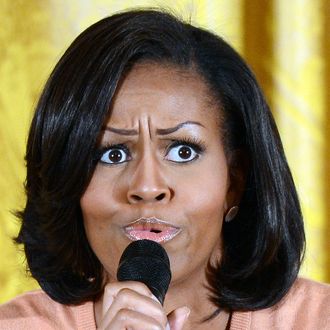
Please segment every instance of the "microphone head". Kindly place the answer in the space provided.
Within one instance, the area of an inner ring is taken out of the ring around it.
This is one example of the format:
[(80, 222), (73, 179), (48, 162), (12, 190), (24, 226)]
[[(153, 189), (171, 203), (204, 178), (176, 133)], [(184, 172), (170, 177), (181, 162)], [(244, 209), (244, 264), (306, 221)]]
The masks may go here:
[(167, 292), (171, 278), (170, 264), (168, 256), (164, 248), (159, 244), (153, 241), (144, 239), (135, 241), (128, 245), (124, 251), (119, 262), (119, 265), (117, 273), (117, 277), (118, 281), (138, 281), (147, 285), (150, 290), (157, 298), (161, 304), (163, 304), (166, 292)]

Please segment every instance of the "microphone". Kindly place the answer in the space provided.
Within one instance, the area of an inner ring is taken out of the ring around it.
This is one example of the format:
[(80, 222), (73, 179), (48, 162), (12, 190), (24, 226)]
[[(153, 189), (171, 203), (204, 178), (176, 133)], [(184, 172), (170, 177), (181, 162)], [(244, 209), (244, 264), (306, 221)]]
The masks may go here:
[(120, 259), (117, 274), (118, 281), (138, 281), (144, 283), (156, 297), (162, 305), (171, 280), (170, 262), (167, 254), (164, 248), (159, 244), (150, 240), (144, 239), (142, 240), (138, 240), (130, 243), (124, 251)]

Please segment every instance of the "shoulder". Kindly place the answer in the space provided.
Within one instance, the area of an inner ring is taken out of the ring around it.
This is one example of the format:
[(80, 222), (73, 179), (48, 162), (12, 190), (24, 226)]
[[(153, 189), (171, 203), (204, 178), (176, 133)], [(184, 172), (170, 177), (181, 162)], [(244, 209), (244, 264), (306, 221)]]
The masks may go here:
[(254, 311), (237, 311), (233, 313), (230, 329), (235, 330), (284, 329), (324, 330), (329, 329), (330, 319), (330, 285), (320, 283), (302, 278), (298, 278), (293, 285), (285, 297), (278, 303), (270, 308)]
[(251, 329), (262, 328), (297, 329), (325, 329), (330, 323), (330, 285), (319, 283), (314, 281), (301, 278), (298, 278), (286, 296), (278, 303), (272, 307), (259, 311), (251, 312)]
[(23, 294), (0, 306), (0, 329), (37, 329), (62, 329), (66, 328), (75, 329), (79, 328), (83, 324), (85, 329), (91, 329), (95, 328), (93, 308), (93, 303), (89, 302), (76, 306), (70, 306), (61, 304), (53, 300), (45, 293), (41, 290), (28, 292)]

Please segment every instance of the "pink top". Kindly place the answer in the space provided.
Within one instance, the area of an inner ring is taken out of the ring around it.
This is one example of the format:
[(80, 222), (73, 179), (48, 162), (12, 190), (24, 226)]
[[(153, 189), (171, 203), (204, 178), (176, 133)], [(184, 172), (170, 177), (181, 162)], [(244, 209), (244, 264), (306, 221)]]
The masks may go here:
[[(230, 330), (267, 329), (275, 329), (320, 330), (330, 329), (330, 285), (318, 283), (310, 280), (302, 279), (298, 279), (293, 286), (285, 298), (273, 307), (257, 311), (241, 312), (234, 312), (231, 321)], [(77, 329), (81, 330), (86, 329), (92, 330), (96, 328), (94, 317), (93, 303), (89, 302), (76, 306), (69, 306), (60, 304), (52, 300), (41, 290), (29, 292), (17, 297), (0, 307), (0, 329), (4, 330), (27, 329), (41, 329), (45, 330), (52, 329)]]

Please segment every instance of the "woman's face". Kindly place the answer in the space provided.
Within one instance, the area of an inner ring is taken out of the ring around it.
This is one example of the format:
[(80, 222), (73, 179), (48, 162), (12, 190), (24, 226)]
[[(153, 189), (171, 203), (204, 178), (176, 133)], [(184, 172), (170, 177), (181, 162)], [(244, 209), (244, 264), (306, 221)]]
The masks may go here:
[(92, 249), (102, 264), (110, 280), (115, 280), (120, 255), (132, 240), (143, 238), (152, 239), (161, 243), (168, 253), (171, 265), (173, 282), (204, 274), (205, 267), (210, 257), (220, 258), (221, 235), (224, 213), (235, 201), (236, 195), (235, 188), (231, 184), (219, 127), (219, 107), (210, 96), (206, 85), (196, 73), (180, 71), (174, 68), (152, 64), (139, 64), (134, 67), (122, 83), (114, 99), (111, 117), (104, 125), (100, 145), (100, 159), (89, 185), (81, 199), (81, 205), (87, 237)]

